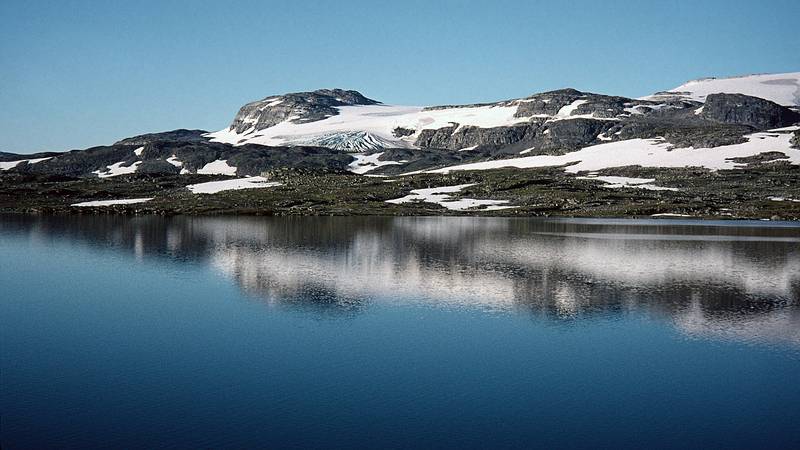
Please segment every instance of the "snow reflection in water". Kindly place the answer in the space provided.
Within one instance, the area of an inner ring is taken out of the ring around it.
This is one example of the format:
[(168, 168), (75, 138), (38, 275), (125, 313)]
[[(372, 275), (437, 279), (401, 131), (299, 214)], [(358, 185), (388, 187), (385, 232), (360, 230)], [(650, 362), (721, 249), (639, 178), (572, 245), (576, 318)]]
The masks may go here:
[(320, 314), (358, 311), (378, 302), (389, 304), (427, 304), (433, 307), (456, 307), (540, 315), (556, 321), (571, 321), (596, 315), (641, 312), (666, 320), (688, 336), (732, 340), (800, 344), (800, 227), (739, 222), (545, 220), (474, 218), (80, 218), (19, 217), (2, 221), (3, 232), (12, 229), (36, 235), (57, 233), (83, 238), (88, 242), (134, 252), (139, 257), (170, 257), (208, 264), (237, 283), (245, 292), (273, 307), (301, 308)]

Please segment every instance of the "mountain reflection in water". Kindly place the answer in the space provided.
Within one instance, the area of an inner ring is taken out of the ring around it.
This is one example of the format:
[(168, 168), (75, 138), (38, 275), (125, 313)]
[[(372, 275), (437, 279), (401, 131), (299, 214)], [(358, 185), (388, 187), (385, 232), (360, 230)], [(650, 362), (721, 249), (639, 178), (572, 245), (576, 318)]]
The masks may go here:
[(60, 217), (2, 216), (0, 233), (28, 234), (31, 239), (70, 239), (133, 254), (137, 259), (168, 258), (209, 265), (236, 282), (246, 293), (273, 307), (294, 308), (318, 315), (355, 314), (379, 302), (479, 309), (494, 312), (524, 312), (566, 324), (599, 314), (613, 315), (636, 311), (667, 320), (688, 336), (756, 342), (800, 344), (800, 228), (791, 225), (730, 222), (599, 220), (551, 220), (484, 218), (356, 218), (160, 217), (76, 216)]

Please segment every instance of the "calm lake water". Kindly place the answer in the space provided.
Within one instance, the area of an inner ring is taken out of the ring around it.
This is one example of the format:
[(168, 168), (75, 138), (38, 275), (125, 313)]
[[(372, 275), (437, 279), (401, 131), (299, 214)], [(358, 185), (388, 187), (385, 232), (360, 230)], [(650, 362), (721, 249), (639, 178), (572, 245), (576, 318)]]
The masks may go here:
[(475, 447), (800, 448), (800, 228), (786, 224), (743, 222), (544, 220), (476, 218), (273, 218), (41, 217), (0, 215), (0, 434), (3, 449), (32, 448)]

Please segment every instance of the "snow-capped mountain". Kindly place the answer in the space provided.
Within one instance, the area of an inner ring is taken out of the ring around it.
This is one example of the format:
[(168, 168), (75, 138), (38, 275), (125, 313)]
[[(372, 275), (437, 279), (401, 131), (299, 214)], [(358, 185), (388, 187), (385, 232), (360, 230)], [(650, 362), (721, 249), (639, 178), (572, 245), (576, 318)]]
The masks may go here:
[[(141, 208), (162, 213), (244, 212), (265, 214), (436, 214), (443, 209), (453, 213), (490, 212), (517, 215), (634, 215), (800, 219), (800, 110), (796, 102), (800, 73), (697, 80), (674, 90), (638, 99), (563, 89), (492, 103), (425, 107), (386, 105), (354, 91), (331, 89), (269, 97), (243, 106), (228, 129), (211, 133), (201, 130), (177, 130), (131, 137), (109, 145), (67, 152), (20, 155), (0, 152), (0, 210), (61, 211), (77, 208)], [(223, 194), (240, 190), (254, 193)]]
[[(243, 106), (229, 127), (213, 133), (197, 130), (178, 130), (126, 138), (112, 145), (74, 152), (19, 155), (0, 153), (0, 171), (43, 173), (104, 178), (135, 174), (193, 174), (254, 175), (278, 167), (298, 167), (362, 173), (399, 173), (467, 167), (538, 167), (582, 161), (588, 154), (603, 161), (616, 160), (605, 155), (618, 154), (626, 165), (658, 166), (660, 162), (646, 156), (668, 152), (669, 167), (698, 164), (709, 169), (732, 166), (725, 157), (743, 158), (770, 151), (781, 152), (792, 163), (800, 143), (800, 116), (797, 105), (800, 72), (693, 81), (673, 90), (638, 99), (563, 89), (516, 99), (481, 104), (422, 107), (386, 105), (352, 90), (328, 89), (269, 97)], [(774, 133), (756, 133), (782, 128)], [(368, 153), (354, 158), (350, 153)], [(670, 149), (692, 150), (676, 153)], [(710, 149), (729, 149), (729, 153)]]
[[(320, 92), (292, 94), (282, 97), (269, 97), (256, 103), (261, 106), (245, 105), (229, 128), (207, 135), (213, 141), (235, 145), (250, 144), (273, 145), (317, 145), (321, 143), (334, 143), (333, 148), (355, 151), (392, 147), (419, 148), (430, 138), (426, 131), (454, 128), (453, 132), (463, 132), (469, 129), (488, 129), (535, 122), (551, 122), (568, 119), (589, 118), (600, 120), (610, 120), (633, 114), (644, 114), (660, 106), (652, 102), (585, 93), (570, 89), (532, 95), (526, 98), (477, 105), (424, 107), (387, 105), (375, 102), (328, 107), (329, 98), (312, 95)], [(286, 111), (285, 107), (288, 97), (294, 105), (298, 96), (306, 100), (296, 110)], [(322, 98), (324, 114), (313, 103)], [(357, 98), (367, 98), (353, 91), (332, 90), (331, 92), (353, 92)], [(275, 117), (286, 117), (278, 122)]]
[[(523, 98), (476, 105), (423, 107), (385, 105), (355, 92), (338, 89), (273, 96), (245, 105), (228, 128), (207, 135), (212, 141), (234, 145), (255, 144), (276, 146), (317, 145), (354, 152), (387, 148), (444, 148), (455, 150), (483, 145), (504, 145), (531, 138), (538, 132), (542, 137), (550, 132), (603, 135), (602, 141), (624, 134), (624, 122), (656, 119), (695, 122), (700, 119), (729, 123), (753, 123), (732, 121), (724, 114), (712, 115), (702, 107), (711, 95), (716, 104), (729, 103), (735, 99), (712, 95), (737, 93), (770, 101), (786, 107), (797, 107), (800, 103), (800, 72), (786, 74), (758, 75), (719, 79), (714, 78), (692, 81), (672, 90), (637, 99), (588, 93), (570, 89), (542, 93)], [(571, 143), (554, 135), (548, 139), (539, 139), (538, 148), (569, 147)], [(772, 114), (785, 115), (783, 119), (767, 119), (766, 128), (792, 122), (792, 112), (774, 110)], [(577, 119), (589, 120), (565, 125), (557, 122)], [(585, 139), (571, 139), (576, 144), (586, 144)]]

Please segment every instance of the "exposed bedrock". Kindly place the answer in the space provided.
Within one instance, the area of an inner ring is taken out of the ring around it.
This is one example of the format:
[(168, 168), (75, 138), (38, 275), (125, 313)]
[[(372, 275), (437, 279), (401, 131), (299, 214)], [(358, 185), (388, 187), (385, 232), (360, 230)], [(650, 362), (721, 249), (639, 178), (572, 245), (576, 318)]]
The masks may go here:
[(700, 115), (704, 118), (716, 122), (730, 124), (743, 124), (762, 130), (788, 126), (800, 121), (800, 114), (786, 107), (765, 99), (739, 94), (712, 94), (707, 96), (705, 104)]
[(435, 129), (428, 129), (422, 130), (415, 143), (419, 148), (434, 148), (455, 150), (482, 145), (490, 145), (494, 146), (507, 145), (526, 140), (532, 140), (541, 125), (537, 122), (504, 127), (482, 128), (471, 126), (460, 126), (456, 125)]
[(539, 120), (505, 127), (485, 128), (455, 125), (432, 130), (422, 130), (415, 143), (418, 147), (456, 150), (479, 146), (489, 146), (498, 147), (514, 145), (517, 150), (532, 148), (533, 154), (548, 153), (560, 153), (596, 142), (598, 136), (614, 126), (616, 122), (583, 118), (546, 122)]
[(170, 131), (144, 134), (124, 139), (118, 141), (113, 145), (128, 145), (143, 146), (154, 142), (163, 141), (198, 142), (206, 142), (208, 139), (202, 136), (209, 131), (201, 130), (178, 129)]

